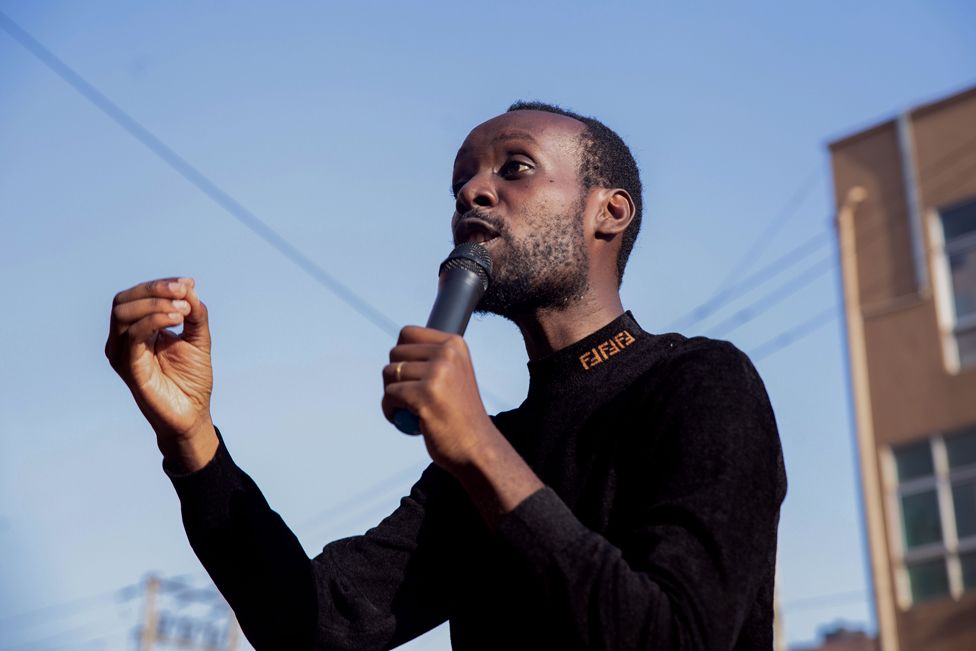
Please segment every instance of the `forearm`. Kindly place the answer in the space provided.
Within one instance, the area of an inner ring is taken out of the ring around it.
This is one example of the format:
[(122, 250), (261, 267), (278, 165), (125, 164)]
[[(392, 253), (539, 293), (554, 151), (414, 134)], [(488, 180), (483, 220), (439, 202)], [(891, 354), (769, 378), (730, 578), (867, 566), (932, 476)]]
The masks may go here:
[(528, 497), (544, 487), (543, 483), (507, 440), (493, 427), (483, 438), (484, 442), (473, 448), (468, 461), (454, 468), (452, 472), (464, 488), (489, 527), (494, 530), (503, 516), (511, 512)]
[[(693, 587), (682, 584), (679, 578), (681, 570), (669, 575), (666, 569), (635, 563), (635, 558), (627, 558), (616, 544), (585, 526), (550, 488), (535, 493), (500, 522), (497, 535), (502, 545), (534, 587), (535, 592), (546, 597), (553, 609), (554, 625), (564, 634), (562, 640), (568, 647), (584, 649), (635, 649), (684, 650), (710, 648), (726, 648), (707, 632), (708, 624), (697, 618), (699, 605), (706, 604), (712, 618), (727, 618), (735, 600), (720, 600), (708, 589), (696, 594), (690, 594), (705, 584)], [(701, 559), (700, 551), (687, 540), (680, 545), (696, 563)], [(703, 580), (716, 574), (703, 566)]]
[(669, 586), (670, 594), (646, 572), (636, 571), (628, 565), (619, 549), (601, 536), (586, 528), (554, 492), (548, 488), (502, 435), (484, 435), (482, 444), (472, 449), (469, 461), (452, 471), (489, 526), (522, 563), (526, 575), (531, 576), (541, 592), (556, 597), (552, 604), (561, 606), (561, 628), (582, 648), (621, 649), (701, 649), (695, 626), (688, 626), (687, 600), (675, 586)]
[(313, 559), (309, 559), (297, 538), (268, 504), (255, 483), (232, 460), (221, 439), (213, 460), (197, 472), (181, 475), (164, 463), (181, 500), (183, 520), (191, 546), (236, 614), (245, 634), (256, 649), (287, 649), (334, 648), (383, 649), (404, 642), (446, 620), (447, 590), (451, 564), (444, 560), (468, 544), (458, 541), (465, 535), (457, 507), (465, 498), (452, 479), (435, 466), (428, 469), (393, 513), (366, 534), (332, 542)]
[(183, 521), (191, 546), (221, 592), (231, 605), (248, 639), (258, 648), (310, 648), (316, 620), (316, 598), (311, 563), (295, 536), (268, 504), (253, 481), (235, 463), (217, 438), (218, 448), (207, 464), (190, 474), (177, 472), (166, 457), (164, 465), (180, 497)]

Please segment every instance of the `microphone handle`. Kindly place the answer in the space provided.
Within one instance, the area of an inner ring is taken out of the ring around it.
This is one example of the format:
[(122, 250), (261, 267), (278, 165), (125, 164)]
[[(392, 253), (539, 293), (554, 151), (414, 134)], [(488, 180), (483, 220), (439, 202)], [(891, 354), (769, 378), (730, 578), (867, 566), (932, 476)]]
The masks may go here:
[[(474, 309), (484, 292), (483, 283), (476, 273), (464, 268), (447, 269), (442, 276), (439, 289), (427, 323), (426, 327), (454, 334), (463, 335)], [(407, 410), (399, 409), (395, 412), (393, 421), (398, 430), (408, 435), (421, 435), (419, 417)]]
[(446, 271), (427, 322), (426, 327), (463, 336), (471, 316), (484, 291), (482, 281), (474, 272), (461, 268)]

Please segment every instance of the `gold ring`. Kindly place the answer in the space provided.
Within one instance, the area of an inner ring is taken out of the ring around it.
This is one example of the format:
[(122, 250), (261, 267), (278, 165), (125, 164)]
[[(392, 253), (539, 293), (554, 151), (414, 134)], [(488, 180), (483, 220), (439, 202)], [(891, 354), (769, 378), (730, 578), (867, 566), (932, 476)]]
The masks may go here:
[(400, 383), (401, 379), (401, 373), (402, 367), (405, 362), (401, 361), (396, 364), (395, 369), (395, 381)]

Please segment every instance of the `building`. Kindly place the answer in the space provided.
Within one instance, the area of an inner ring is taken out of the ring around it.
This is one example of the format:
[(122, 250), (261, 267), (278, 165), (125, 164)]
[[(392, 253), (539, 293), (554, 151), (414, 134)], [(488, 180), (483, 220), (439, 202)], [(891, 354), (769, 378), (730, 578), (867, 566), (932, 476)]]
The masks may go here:
[(971, 651), (976, 649), (976, 87), (910, 111), (830, 144), (844, 285), (850, 366), (866, 525), (881, 650), (886, 651)]
[(822, 644), (812, 647), (804, 647), (793, 651), (878, 651), (877, 640), (860, 630), (853, 630), (842, 625), (829, 628), (824, 631)]

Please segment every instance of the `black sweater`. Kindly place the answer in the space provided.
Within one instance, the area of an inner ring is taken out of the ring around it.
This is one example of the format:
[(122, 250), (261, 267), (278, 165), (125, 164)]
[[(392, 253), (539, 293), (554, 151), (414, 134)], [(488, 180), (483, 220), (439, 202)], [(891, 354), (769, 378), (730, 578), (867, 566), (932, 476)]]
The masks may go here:
[(544, 359), (529, 363), (530, 388), (521, 407), (495, 416), (494, 422), (546, 485), (502, 519), (495, 533), (489, 531), (458, 482), (432, 464), (393, 513), (364, 535), (335, 541), (311, 560), (250, 478), (234, 464), (223, 443), (208, 466), (184, 477), (169, 473), (178, 493), (189, 541), (236, 614), (248, 639), (258, 649), (377, 649), (395, 646), (449, 619), (454, 649), (771, 649), (776, 529), (786, 482), (776, 424), (762, 383), (747, 357), (728, 343), (673, 334), (656, 336), (644, 333), (628, 313), (588, 337)]

